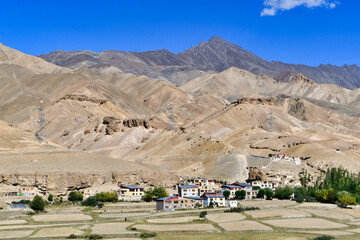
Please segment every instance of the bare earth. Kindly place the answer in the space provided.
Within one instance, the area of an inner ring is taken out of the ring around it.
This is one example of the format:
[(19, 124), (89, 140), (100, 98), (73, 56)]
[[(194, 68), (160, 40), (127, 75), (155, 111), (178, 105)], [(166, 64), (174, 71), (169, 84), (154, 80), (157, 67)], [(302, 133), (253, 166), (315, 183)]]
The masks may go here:
[(290, 209), (264, 209), (260, 211), (247, 211), (246, 214), (249, 214), (251, 217), (256, 218), (279, 217), (286, 218), (292, 218), (309, 217), (312, 215), (311, 214), (304, 212), (296, 210)]
[(298, 233), (302, 233), (317, 234), (331, 236), (343, 236), (352, 235), (354, 234), (350, 232), (340, 231), (295, 231)]
[(83, 221), (92, 220), (92, 217), (88, 215), (82, 214), (59, 214), (55, 215), (37, 215), (32, 217), (35, 221), (44, 222), (51, 222), (68, 221)]
[(182, 231), (201, 232), (218, 232), (220, 231), (213, 226), (214, 225), (208, 224), (189, 224), (169, 225), (149, 225), (139, 224), (141, 225), (136, 225), (136, 228), (139, 229), (149, 231), (153, 231), (158, 232), (156, 231), (165, 232), (175, 232)]
[(210, 214), (206, 216), (207, 219), (214, 222), (218, 223), (231, 222), (242, 220), (246, 218), (245, 216), (239, 213), (221, 213), (219, 214)]
[(28, 223), (24, 220), (8, 220), (4, 221), (0, 221), (0, 225), (10, 225), (20, 224), (24, 224)]
[(324, 229), (339, 228), (343, 228), (347, 227), (347, 225), (338, 223), (335, 223), (327, 220), (316, 218), (305, 218), (301, 219), (285, 219), (267, 220), (262, 222), (278, 227), (287, 228), (295, 228), (314, 229)]
[(30, 235), (33, 231), (1, 231), (0, 234), (0, 239), (16, 238), (20, 238), (25, 237)]
[(151, 219), (146, 220), (151, 223), (176, 223), (191, 222), (196, 219), (199, 219), (199, 217), (191, 216), (187, 217), (183, 217), (171, 218), (165, 218)]
[(267, 208), (284, 206), (288, 206), (296, 204), (295, 202), (288, 200), (275, 200), (267, 201), (260, 200), (262, 201), (257, 200), (249, 201), (243, 201), (239, 204), (242, 206), (247, 207), (254, 207)]
[(150, 213), (142, 212), (138, 213), (128, 213), (112, 214), (100, 214), (99, 216), (102, 218), (127, 218), (132, 217), (145, 216), (150, 215)]
[(270, 231), (273, 229), (269, 227), (264, 225), (257, 222), (245, 220), (245, 221), (232, 222), (222, 223), (218, 224), (227, 231), (250, 231), (248, 230), (255, 231)]
[(72, 234), (78, 235), (82, 235), (83, 233), (83, 231), (77, 230), (71, 227), (62, 227), (60, 228), (52, 228), (42, 229), (33, 236), (30, 238), (43, 237), (57, 237), (68, 236)]
[(322, 217), (335, 219), (342, 220), (349, 220), (353, 219), (353, 217), (347, 214), (331, 210), (328, 211), (324, 210), (305, 210), (307, 211), (314, 214), (314, 215)]
[(127, 227), (133, 223), (123, 222), (116, 222), (114, 223), (109, 223), (99, 224), (95, 224), (93, 228), (92, 229), (92, 233), (97, 234), (136, 234), (137, 232), (132, 231), (130, 232), (126, 230)]
[(360, 218), (360, 210), (358, 209), (337, 209), (336, 211), (343, 213), (348, 214), (355, 217), (356, 218)]

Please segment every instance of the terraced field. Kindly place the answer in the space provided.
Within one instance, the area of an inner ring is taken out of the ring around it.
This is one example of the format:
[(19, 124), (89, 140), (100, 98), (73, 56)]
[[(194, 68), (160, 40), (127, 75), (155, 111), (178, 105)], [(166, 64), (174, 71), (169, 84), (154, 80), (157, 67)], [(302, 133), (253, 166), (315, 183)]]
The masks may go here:
[(206, 209), (208, 213), (205, 219), (199, 219), (199, 213), (204, 210), (191, 210), (171, 212), (155, 212), (155, 203), (119, 203), (107, 204), (101, 209), (91, 209), (78, 206), (49, 206), (46, 213), (30, 215), (25, 211), (18, 211), (0, 210), (0, 239), (64, 239), (72, 234), (85, 238), (91, 234), (101, 235), (105, 239), (133, 240), (142, 239), (141, 233), (156, 232), (157, 236), (151, 239), (169, 240), (176, 239), (227, 239), (247, 239), (251, 240), (264, 239), (274, 239), (283, 240), (287, 239), (298, 240), (306, 240), (317, 236), (326, 235), (334, 236), (340, 239), (360, 239), (360, 208), (346, 209), (339, 208), (335, 205), (312, 203), (297, 204), (296, 202), (275, 200), (271, 201), (241, 201), (242, 206), (258, 206), (261, 210), (248, 211), (241, 213), (224, 213), (224, 208)]

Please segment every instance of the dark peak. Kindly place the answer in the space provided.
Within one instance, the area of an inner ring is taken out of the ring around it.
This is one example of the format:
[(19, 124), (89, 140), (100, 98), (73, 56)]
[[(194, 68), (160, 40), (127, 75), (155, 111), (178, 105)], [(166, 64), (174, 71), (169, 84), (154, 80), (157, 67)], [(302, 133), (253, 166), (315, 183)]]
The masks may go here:
[(213, 36), (208, 42), (210, 43), (227, 42), (227, 41), (219, 37), (215, 36)]

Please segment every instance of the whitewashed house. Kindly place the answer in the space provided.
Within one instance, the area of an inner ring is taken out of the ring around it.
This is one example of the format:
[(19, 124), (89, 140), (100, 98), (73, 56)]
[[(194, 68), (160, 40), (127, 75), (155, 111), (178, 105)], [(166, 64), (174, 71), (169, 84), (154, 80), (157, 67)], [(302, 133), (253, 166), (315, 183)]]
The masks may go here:
[(211, 205), (212, 202), (213, 204), (213, 206), (224, 207), (226, 206), (225, 198), (222, 194), (218, 194), (206, 193), (207, 194), (203, 194), (202, 197), (204, 199), (203, 203), (205, 208)]

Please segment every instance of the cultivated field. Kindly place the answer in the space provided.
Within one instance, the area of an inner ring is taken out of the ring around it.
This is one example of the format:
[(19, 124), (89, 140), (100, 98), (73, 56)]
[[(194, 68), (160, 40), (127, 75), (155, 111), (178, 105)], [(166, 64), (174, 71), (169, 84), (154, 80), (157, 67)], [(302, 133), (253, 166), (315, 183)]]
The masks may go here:
[[(85, 238), (91, 234), (101, 235), (103, 239), (134, 240), (145, 239), (139, 236), (143, 233), (156, 232), (157, 236), (149, 239), (162, 240), (199, 239), (230, 240), (236, 239), (257, 240), (269, 239), (282, 240), (307, 240), (317, 236), (326, 235), (334, 236), (338, 239), (360, 239), (360, 210), (357, 206), (353, 209), (342, 209), (334, 205), (315, 203), (306, 203), (300, 204), (290, 201), (265, 201), (253, 200), (240, 202), (242, 206), (253, 206), (260, 207), (260, 210), (248, 211), (240, 213), (225, 213), (223, 208), (193, 210), (184, 210), (172, 212), (154, 212), (155, 203), (117, 203), (107, 204), (101, 209), (94, 209), (71, 205), (51, 206), (47, 208), (47, 213), (29, 215), (24, 211), (0, 210), (0, 239), (64, 239), (72, 234)], [(199, 216), (200, 212), (205, 210), (209, 212), (203, 220)]]

